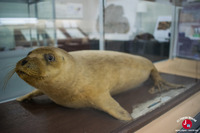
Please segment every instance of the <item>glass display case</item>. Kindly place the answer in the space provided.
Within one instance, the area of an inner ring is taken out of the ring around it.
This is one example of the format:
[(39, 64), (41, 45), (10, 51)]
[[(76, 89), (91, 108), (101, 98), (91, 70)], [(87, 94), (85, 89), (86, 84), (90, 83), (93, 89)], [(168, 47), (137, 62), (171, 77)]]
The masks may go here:
[[(14, 68), (17, 61), (26, 56), (28, 52), (35, 48), (43, 46), (52, 46), (61, 48), (68, 52), (80, 50), (103, 50), (116, 51), (145, 57), (151, 61), (160, 73), (162, 78), (172, 83), (184, 85), (183, 88), (168, 90), (156, 93), (151, 95), (148, 91), (155, 83), (150, 79), (140, 86), (134, 89), (114, 97), (131, 115), (135, 120), (125, 124), (121, 122), (106, 118), (102, 114), (90, 116), (87, 110), (83, 114), (79, 110), (74, 113), (66, 109), (69, 114), (62, 116), (72, 122), (76, 119), (80, 123), (79, 128), (72, 129), (70, 124), (64, 127), (75, 132), (85, 131), (98, 132), (90, 127), (93, 123), (96, 127), (101, 128), (103, 132), (133, 132), (156, 118), (194, 94), (199, 92), (200, 66), (200, 0), (75, 0), (28, 0), (0, 0), (0, 82), (0, 87), (5, 87), (4, 80), (8, 72)], [(8, 82), (4, 91), (0, 89), (0, 103), (10, 101), (35, 89), (23, 81), (15, 74)], [(47, 105), (52, 108), (56, 106), (47, 101)], [(101, 124), (95, 125), (97, 121), (103, 121)], [(46, 116), (51, 115), (52, 112), (48, 112)], [(37, 105), (36, 110), (41, 106)], [(99, 126), (105, 126), (105, 129)], [(88, 122), (84, 122), (87, 118)]]

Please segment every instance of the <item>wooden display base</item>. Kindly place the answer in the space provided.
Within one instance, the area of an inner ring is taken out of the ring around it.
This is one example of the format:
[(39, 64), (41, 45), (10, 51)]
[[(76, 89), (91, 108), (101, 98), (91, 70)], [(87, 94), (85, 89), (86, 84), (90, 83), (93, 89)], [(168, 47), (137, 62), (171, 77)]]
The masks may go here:
[[(135, 131), (153, 120), (181, 102), (193, 94), (199, 91), (200, 86), (200, 82), (196, 82), (196, 79), (162, 73), (161, 76), (166, 80), (173, 83), (183, 84), (185, 85), (192, 84), (196, 84), (187, 90), (183, 93), (177, 96), (165, 104), (150, 112), (130, 122), (126, 122), (117, 120), (111, 116), (101, 111), (89, 108), (85, 109), (75, 109), (65, 108), (55, 104), (45, 96), (40, 97), (36, 98), (32, 101), (27, 103), (20, 103), (16, 101), (7, 102), (7, 103), (0, 104), (0, 133), (11, 132), (15, 133), (30, 132), (39, 132), (58, 133), (56, 132), (83, 133), (85, 132), (90, 133), (96, 133), (119, 132), (131, 132)], [(163, 93), (167, 91), (157, 94), (152, 95), (147, 92), (153, 85), (152, 80), (149, 80), (139, 87), (129, 91), (120, 94), (113, 97), (131, 114), (134, 106), (148, 101)]]

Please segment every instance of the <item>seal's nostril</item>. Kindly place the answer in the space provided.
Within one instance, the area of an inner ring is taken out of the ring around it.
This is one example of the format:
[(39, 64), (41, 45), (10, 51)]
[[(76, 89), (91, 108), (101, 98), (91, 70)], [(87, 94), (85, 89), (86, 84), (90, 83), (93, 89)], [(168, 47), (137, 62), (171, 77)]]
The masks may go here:
[(28, 62), (27, 60), (23, 60), (21, 63), (22, 67), (23, 66)]

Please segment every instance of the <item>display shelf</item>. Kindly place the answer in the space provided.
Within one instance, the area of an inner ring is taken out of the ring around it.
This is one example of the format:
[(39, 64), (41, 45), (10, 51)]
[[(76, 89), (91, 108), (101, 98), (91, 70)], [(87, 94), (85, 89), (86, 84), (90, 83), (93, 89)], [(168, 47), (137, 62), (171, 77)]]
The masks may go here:
[[(50, 133), (57, 132), (68, 132), (72, 133), (85, 132), (94, 133), (111, 132), (115, 133), (120, 132), (133, 132), (142, 127), (153, 120), (172, 108), (193, 94), (199, 91), (200, 84), (198, 83), (191, 87), (188, 91), (184, 92), (184, 95), (179, 95), (173, 99), (156, 109), (130, 122), (126, 122), (117, 120), (111, 116), (101, 111), (89, 108), (83, 109), (77, 109), (65, 108), (55, 104), (49, 99), (45, 96), (34, 98), (34, 100), (30, 102), (25, 103), (21, 103), (14, 101), (9, 102), (0, 104), (0, 117), (1, 133), (10, 132), (20, 133), (23, 132), (46, 132)], [(121, 105), (130, 113), (132, 112), (134, 106), (141, 103), (146, 102), (161, 94), (156, 94), (152, 95), (148, 93), (149, 88), (153, 86), (152, 80), (149, 80), (139, 87), (115, 96), (114, 97), (119, 103)], [(169, 82), (178, 83), (190, 84), (195, 82), (195, 79), (185, 77), (167, 74), (161, 74), (161, 76)]]

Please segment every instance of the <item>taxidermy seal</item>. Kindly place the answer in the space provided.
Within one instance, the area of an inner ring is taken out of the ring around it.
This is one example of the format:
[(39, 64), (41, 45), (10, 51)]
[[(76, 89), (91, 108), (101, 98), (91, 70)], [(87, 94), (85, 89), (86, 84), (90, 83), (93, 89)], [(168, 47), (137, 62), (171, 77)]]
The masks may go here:
[(34, 50), (29, 53), (26, 57), (18, 62), (14, 71), (18, 74), (18, 76), (32, 86), (36, 88), (34, 91), (24, 96), (17, 99), (19, 101), (29, 100), (34, 97), (45, 94), (53, 101), (58, 104), (62, 106), (73, 108), (92, 107), (106, 112), (116, 118), (120, 120), (126, 120), (124, 121), (133, 120), (129, 113), (118, 104), (111, 96), (112, 95), (119, 93), (138, 86), (148, 79), (150, 76), (154, 79), (155, 86), (149, 90), (150, 93), (154, 93), (166, 89), (183, 87), (180, 85), (171, 84), (163, 80), (154, 66), (151, 61), (145, 58), (128, 54), (118, 52), (104, 51), (95, 51), (89, 50), (83, 51), (69, 52), (69, 53), (61, 49), (53, 47), (43, 47)]

